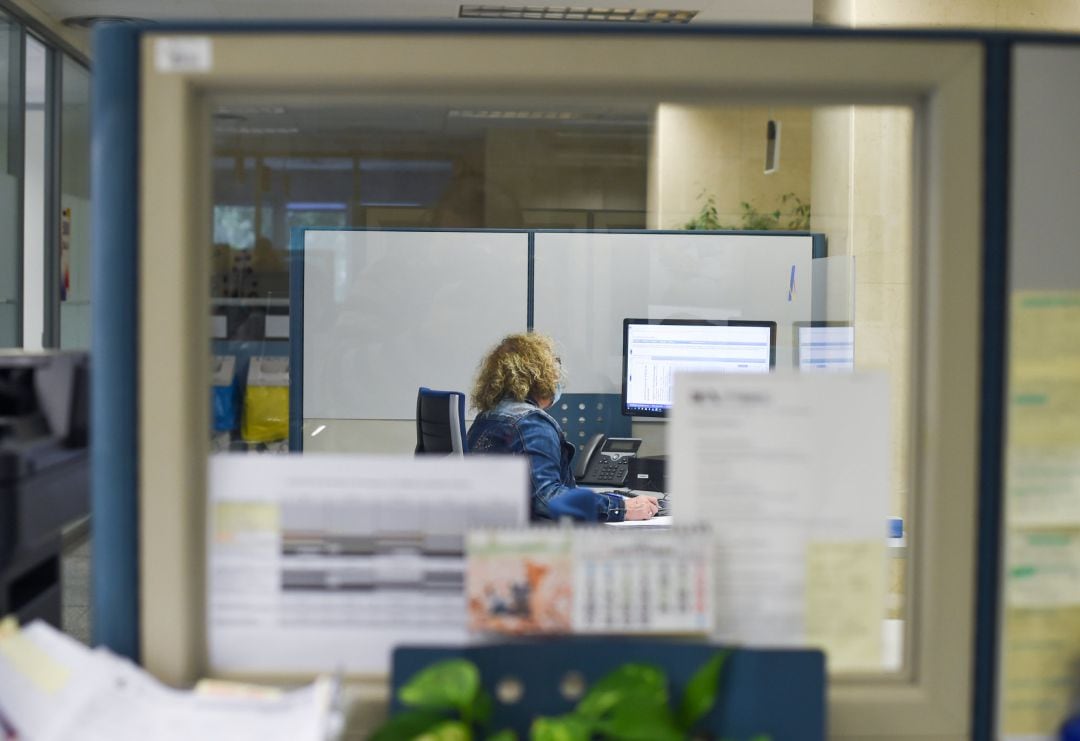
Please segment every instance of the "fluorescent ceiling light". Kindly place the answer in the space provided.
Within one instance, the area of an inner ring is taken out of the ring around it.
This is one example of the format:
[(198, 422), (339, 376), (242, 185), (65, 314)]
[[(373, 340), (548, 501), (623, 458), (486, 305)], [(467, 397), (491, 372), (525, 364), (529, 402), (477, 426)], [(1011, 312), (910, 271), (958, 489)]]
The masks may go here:
[(248, 127), (244, 126), (236, 127), (230, 127), (218, 126), (214, 128), (216, 133), (227, 134), (258, 135), (282, 134), (287, 135), (298, 134), (301, 130), (296, 127)]
[(265, 115), (283, 115), (286, 111), (286, 107), (278, 105), (225, 105), (217, 107), (215, 111), (215, 116), (242, 116)]
[(154, 23), (155, 21), (143, 18), (130, 16), (92, 14), (94, 15), (82, 15), (66, 17), (61, 20), (62, 25), (72, 28), (79, 28), (90, 29), (100, 24), (114, 23), (125, 24)]
[(649, 23), (668, 23), (687, 24), (698, 14), (699, 10), (670, 10), (551, 6), (460, 5), (459, 17), (468, 18), (533, 20), (556, 21), (595, 21)]
[(447, 115), (452, 118), (483, 119), (532, 120), (570, 120), (577, 117), (575, 113), (562, 111), (535, 111), (495, 110), (450, 110)]

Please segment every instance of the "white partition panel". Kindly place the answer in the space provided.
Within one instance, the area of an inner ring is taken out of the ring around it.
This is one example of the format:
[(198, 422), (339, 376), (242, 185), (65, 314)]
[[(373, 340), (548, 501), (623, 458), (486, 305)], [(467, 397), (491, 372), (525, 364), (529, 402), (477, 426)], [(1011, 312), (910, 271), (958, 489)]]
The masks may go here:
[(480, 357), (505, 334), (527, 329), (528, 237), (522, 233), (411, 231), (307, 231), (304, 244), (303, 413), (305, 418), (340, 419), (414, 419), (417, 387), (469, 391)]
[(537, 233), (535, 240), (535, 329), (553, 336), (559, 345), (568, 379), (568, 392), (615, 393), (621, 391), (622, 320), (626, 318), (681, 318), (770, 320), (778, 322), (776, 367), (790, 369), (792, 364), (791, 323), (811, 319), (813, 238), (799, 235), (642, 233)]

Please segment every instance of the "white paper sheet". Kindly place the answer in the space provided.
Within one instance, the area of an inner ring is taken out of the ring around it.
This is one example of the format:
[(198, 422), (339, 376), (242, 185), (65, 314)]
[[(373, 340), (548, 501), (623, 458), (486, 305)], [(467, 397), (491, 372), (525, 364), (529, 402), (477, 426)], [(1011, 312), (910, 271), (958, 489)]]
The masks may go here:
[(92, 650), (38, 621), (21, 631), (6, 629), (0, 637), (0, 709), (6, 722), (28, 741), (143, 741), (187, 741), (192, 738), (207, 741), (326, 741), (330, 730), (336, 681), (324, 677), (301, 689), (255, 697), (212, 697), (166, 687), (135, 665), (102, 649)]
[(466, 641), (464, 583), (464, 534), (469, 528), (525, 525), (529, 498), (526, 459), (508, 456), (453, 458), (312, 455), (279, 457), (227, 455), (210, 459), (210, 484), (208, 637), (210, 666), (215, 670), (237, 672), (331, 671), (340, 668), (352, 673), (387, 674), (393, 646), (403, 643), (461, 643)]
[[(715, 640), (755, 645), (803, 645), (807, 640), (807, 617), (813, 604), (806, 593), (809, 548), (819, 543), (844, 544), (880, 540), (884, 552), (890, 467), (888, 440), (889, 416), (887, 379), (882, 375), (830, 374), (748, 376), (735, 374), (695, 373), (677, 376), (670, 434), (670, 497), (677, 503), (680, 524), (708, 523), (715, 533), (716, 621)], [(880, 609), (875, 624), (864, 626), (864, 636), (880, 636), (880, 622), (884, 617), (883, 578), (866, 581), (859, 599), (875, 600)], [(855, 665), (881, 664), (881, 639), (862, 642), (878, 655), (853, 656), (849, 649), (843, 652)], [(836, 573), (840, 581), (852, 575)]]

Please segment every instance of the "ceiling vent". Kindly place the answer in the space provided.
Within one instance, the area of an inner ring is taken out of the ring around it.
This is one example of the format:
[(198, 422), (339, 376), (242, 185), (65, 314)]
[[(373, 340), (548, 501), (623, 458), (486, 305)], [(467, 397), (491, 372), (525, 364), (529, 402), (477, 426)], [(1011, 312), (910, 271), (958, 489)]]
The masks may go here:
[(590, 21), (613, 22), (687, 24), (698, 14), (699, 10), (669, 10), (552, 6), (460, 5), (459, 18), (558, 21)]

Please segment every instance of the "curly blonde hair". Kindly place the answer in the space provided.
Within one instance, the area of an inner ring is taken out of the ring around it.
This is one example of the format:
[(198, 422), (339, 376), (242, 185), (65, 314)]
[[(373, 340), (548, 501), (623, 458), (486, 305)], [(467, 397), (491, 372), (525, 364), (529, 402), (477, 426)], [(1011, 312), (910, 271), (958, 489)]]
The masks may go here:
[(561, 379), (561, 370), (553, 340), (547, 336), (531, 333), (509, 335), (487, 354), (481, 363), (472, 394), (472, 406), (481, 412), (489, 411), (505, 398), (521, 401), (531, 398), (535, 400), (554, 397), (557, 386)]

